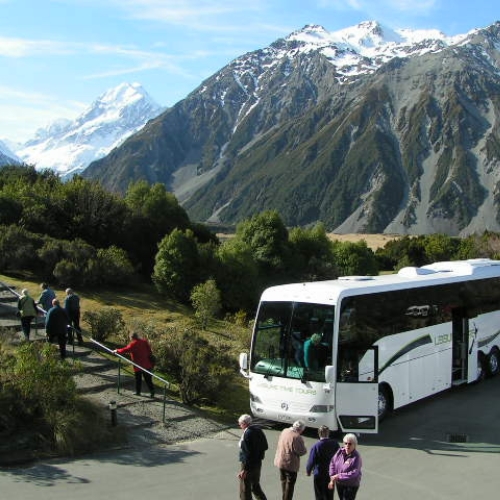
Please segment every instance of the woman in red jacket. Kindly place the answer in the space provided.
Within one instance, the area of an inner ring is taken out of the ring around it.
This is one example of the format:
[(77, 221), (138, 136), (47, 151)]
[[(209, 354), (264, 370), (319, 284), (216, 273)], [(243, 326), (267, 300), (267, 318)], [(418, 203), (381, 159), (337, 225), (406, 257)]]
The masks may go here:
[[(153, 368), (153, 363), (151, 360), (152, 351), (148, 341), (140, 338), (139, 334), (135, 332), (131, 334), (131, 341), (127, 346), (113, 351), (115, 353), (122, 354), (130, 354), (131, 360), (137, 365), (151, 372)], [(142, 370), (137, 366), (133, 365), (136, 389), (136, 395), (141, 395), (142, 377), (143, 377), (150, 391), (151, 398), (154, 398), (155, 392), (154, 385), (152, 379), (152, 375)]]

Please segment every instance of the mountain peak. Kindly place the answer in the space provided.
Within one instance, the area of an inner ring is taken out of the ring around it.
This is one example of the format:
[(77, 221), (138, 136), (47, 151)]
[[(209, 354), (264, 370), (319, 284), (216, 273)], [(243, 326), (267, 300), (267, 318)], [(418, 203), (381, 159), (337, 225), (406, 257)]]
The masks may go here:
[(84, 170), (91, 162), (104, 156), (120, 144), (128, 137), (142, 128), (147, 121), (155, 117), (163, 110), (149, 95), (139, 83), (122, 83), (102, 93), (82, 114), (73, 121), (65, 120), (58, 120), (37, 131), (33, 140), (27, 142), (15, 153), (25, 162), (36, 165), (38, 169), (48, 168), (57, 171), (64, 177)]

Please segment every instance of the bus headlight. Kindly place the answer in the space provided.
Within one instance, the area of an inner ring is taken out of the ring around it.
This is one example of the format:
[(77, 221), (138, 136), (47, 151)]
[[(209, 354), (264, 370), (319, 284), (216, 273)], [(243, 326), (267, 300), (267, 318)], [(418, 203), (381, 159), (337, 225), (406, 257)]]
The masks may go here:
[(327, 413), (333, 411), (334, 407), (333, 405), (314, 405), (310, 410), (311, 413)]
[(251, 402), (256, 403), (262, 403), (262, 402), (259, 397), (251, 393), (250, 394), (250, 398)]

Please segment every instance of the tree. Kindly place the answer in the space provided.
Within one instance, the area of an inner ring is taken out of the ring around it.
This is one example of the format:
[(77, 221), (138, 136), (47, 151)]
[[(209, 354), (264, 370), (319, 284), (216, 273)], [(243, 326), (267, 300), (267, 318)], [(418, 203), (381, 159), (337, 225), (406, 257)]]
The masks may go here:
[(198, 281), (199, 271), (199, 257), (197, 243), (191, 230), (182, 231), (176, 228), (160, 242), (155, 260), (154, 272), (152, 278), (158, 290), (163, 293), (182, 302), (188, 302), (190, 291)]
[(130, 261), (126, 252), (122, 249), (115, 246), (112, 246), (106, 249), (98, 249), (96, 257), (89, 262), (89, 273), (94, 277), (93, 282), (97, 284), (123, 285), (129, 283), (131, 278), (134, 274), (134, 269)]
[(323, 224), (318, 224), (309, 229), (297, 227), (292, 229), (289, 234), (292, 258), (291, 272), (295, 281), (309, 281), (321, 279), (334, 279), (338, 276), (333, 253), (333, 245), (327, 235)]
[(378, 275), (378, 270), (377, 263), (373, 251), (369, 248), (364, 240), (355, 243), (351, 242), (334, 242), (334, 252), (336, 265), (339, 271), (339, 276), (358, 275)]
[[(127, 236), (126, 248), (130, 249), (135, 261), (141, 264), (142, 272), (149, 275), (153, 271), (154, 259), (160, 241), (174, 229), (184, 230), (190, 227), (189, 218), (172, 193), (167, 192), (165, 185), (157, 183), (152, 186), (142, 179), (130, 185), (125, 196), (125, 202), (131, 215), (125, 222), (125, 232)], [(140, 246), (136, 243), (140, 241)]]
[(221, 309), (221, 294), (214, 279), (210, 279), (205, 282), (197, 285), (193, 289), (190, 297), (195, 313), (195, 317), (204, 331), (208, 324), (209, 320), (214, 319)]
[(290, 254), (290, 250), (288, 238), (288, 231), (276, 210), (270, 210), (254, 216), (250, 219), (242, 222), (237, 226), (235, 238), (252, 252), (253, 257), (259, 266), (261, 276), (266, 283), (281, 282), (285, 274)]
[(219, 246), (217, 250), (217, 258), (219, 262), (219, 266), (216, 270), (216, 280), (221, 292), (223, 307), (228, 311), (236, 312), (240, 310), (253, 311), (257, 305), (259, 296), (262, 290), (261, 282), (258, 265), (254, 259), (251, 249), (242, 244), (235, 239), (229, 239)]

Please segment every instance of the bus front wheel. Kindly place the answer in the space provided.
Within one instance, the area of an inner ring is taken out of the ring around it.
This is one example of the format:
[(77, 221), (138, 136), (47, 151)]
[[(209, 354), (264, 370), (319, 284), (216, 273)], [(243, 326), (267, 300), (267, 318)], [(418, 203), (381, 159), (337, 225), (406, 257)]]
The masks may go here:
[(485, 379), (487, 370), (486, 367), (486, 360), (484, 354), (480, 353), (478, 353), (477, 366), (477, 374), (476, 381), (474, 382), (479, 382)]
[(389, 388), (384, 385), (380, 385), (378, 393), (378, 418), (379, 422), (388, 416), (392, 409), (392, 401), (391, 392)]
[(486, 368), (488, 377), (491, 377), (499, 373), (500, 369), (500, 360), (499, 351), (497, 350), (493, 350), (488, 354), (487, 359)]

